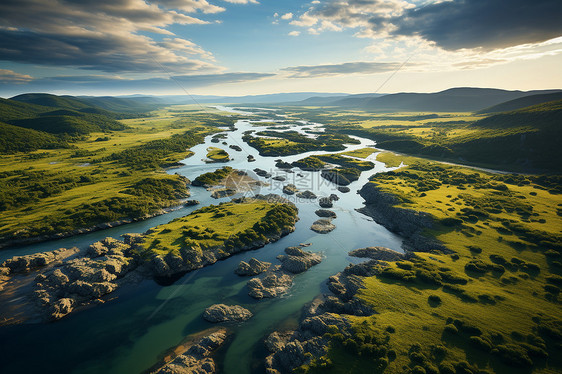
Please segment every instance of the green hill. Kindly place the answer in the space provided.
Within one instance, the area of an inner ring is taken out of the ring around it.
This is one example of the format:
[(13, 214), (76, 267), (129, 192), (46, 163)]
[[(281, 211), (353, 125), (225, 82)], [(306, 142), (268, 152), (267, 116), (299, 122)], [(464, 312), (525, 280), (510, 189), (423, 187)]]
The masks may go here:
[(78, 99), (71, 96), (59, 96), (50, 94), (38, 93), (31, 93), (29, 94), (24, 94), (13, 97), (10, 100), (18, 101), (23, 103), (39, 105), (49, 107), (69, 109), (76, 110), (80, 110), (92, 106)]
[(15, 119), (27, 118), (35, 116), (45, 111), (49, 110), (49, 108), (41, 106), (18, 102), (10, 99), (4, 99), (0, 98), (0, 122), (6, 122)]
[(479, 112), (483, 114), (503, 112), (516, 110), (539, 104), (545, 103), (562, 99), (562, 92), (555, 92), (557, 93), (542, 94), (526, 96), (524, 97), (502, 103), (483, 110)]
[(367, 137), (376, 141), (378, 148), (467, 164), (471, 164), (503, 170), (517, 170), (555, 172), (562, 172), (562, 165), (559, 161), (562, 157), (562, 149), (560, 145), (562, 141), (562, 100), (527, 107), (516, 111), (495, 114), (469, 124), (425, 124), (422, 132), (418, 125), (394, 127), (390, 126), (381, 126), (369, 128), (362, 128), (358, 126), (333, 126), (339, 132)]
[(40, 149), (67, 148), (68, 144), (54, 135), (30, 129), (23, 128), (3, 123), (0, 123), (0, 154), (6, 154), (20, 152), (28, 152)]
[(62, 134), (79, 135), (93, 132), (111, 130), (122, 130), (127, 127), (117, 121), (122, 115), (91, 106), (71, 96), (59, 96), (47, 94), (23, 94), (10, 99), (1, 99), (0, 104), (0, 121), (5, 123), (24, 128), (36, 130), (54, 134)]

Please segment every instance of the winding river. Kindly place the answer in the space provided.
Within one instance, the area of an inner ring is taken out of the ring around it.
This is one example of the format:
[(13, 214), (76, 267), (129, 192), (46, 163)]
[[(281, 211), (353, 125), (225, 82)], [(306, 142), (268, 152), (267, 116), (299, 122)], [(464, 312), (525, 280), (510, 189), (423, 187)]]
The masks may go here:
[[(334, 204), (336, 230), (328, 234), (317, 234), (308, 228), (318, 218), (313, 211), (319, 209), (317, 201), (292, 199), (300, 210), (295, 232), (258, 250), (241, 253), (208, 267), (187, 274), (170, 286), (160, 286), (149, 279), (134, 287), (124, 287), (112, 295), (112, 299), (103, 304), (74, 313), (55, 323), (30, 323), (0, 327), (0, 360), (3, 373), (101, 373), (114, 374), (141, 373), (156, 363), (163, 352), (176, 345), (186, 336), (213, 326), (200, 318), (204, 308), (216, 303), (239, 304), (254, 312), (253, 319), (232, 328), (233, 334), (228, 343), (220, 353), (219, 368), (227, 374), (256, 372), (259, 363), (257, 359), (262, 351), (262, 338), (278, 327), (295, 325), (303, 306), (327, 289), (325, 283), (328, 277), (342, 270), (350, 263), (359, 261), (347, 255), (350, 250), (368, 246), (384, 246), (400, 251), (402, 240), (355, 210), (363, 205), (363, 200), (356, 192), (372, 174), (388, 170), (383, 164), (374, 160), (374, 154), (367, 158), (375, 163), (375, 169), (362, 173), (360, 179), (350, 185), (351, 193), (338, 193), (335, 185), (320, 177), (319, 172), (307, 172), (294, 169), (295, 173), (286, 173), (274, 167), (277, 157), (263, 157), (253, 148), (241, 140), (246, 130), (260, 130), (247, 121), (237, 121), (235, 131), (226, 131), (227, 137), (217, 144), (207, 137), (204, 143), (191, 148), (196, 154), (182, 162), (186, 165), (169, 171), (183, 175), (192, 180), (197, 176), (224, 166), (204, 163), (207, 146), (217, 146), (226, 149), (233, 159), (226, 165), (243, 170), (262, 169), (287, 178), (285, 182), (259, 178), (270, 185), (261, 187), (260, 193), (282, 193), (282, 185), (292, 183), (303, 189), (309, 189), (321, 197), (335, 192), (341, 199)], [(322, 254), (324, 258), (322, 263), (295, 277), (293, 286), (288, 294), (278, 299), (256, 301), (248, 296), (245, 287), (248, 278), (237, 277), (233, 272), (239, 262), (252, 258), (277, 263), (276, 256), (282, 253), (285, 247), (311, 242), (307, 249)], [(129, 232), (143, 232), (155, 226), (185, 215), (203, 206), (229, 200), (230, 198), (216, 200), (203, 188), (191, 187), (192, 198), (201, 201), (201, 206), (187, 207), (140, 222), (69, 238), (0, 251), (0, 262), (10, 257), (66, 247), (86, 248), (90, 244), (109, 236), (116, 237)], [(279, 124), (300, 131), (318, 124), (290, 121)], [(356, 137), (362, 144), (347, 145), (347, 150), (359, 149), (374, 143), (370, 140)], [(330, 152), (310, 152), (281, 158), (285, 161), (292, 162), (309, 155)], [(238, 152), (223, 145), (222, 141), (241, 147), (242, 151)], [(216, 107), (220, 110), (241, 113), (231, 108)], [(257, 161), (249, 163), (246, 157), (251, 154)]]

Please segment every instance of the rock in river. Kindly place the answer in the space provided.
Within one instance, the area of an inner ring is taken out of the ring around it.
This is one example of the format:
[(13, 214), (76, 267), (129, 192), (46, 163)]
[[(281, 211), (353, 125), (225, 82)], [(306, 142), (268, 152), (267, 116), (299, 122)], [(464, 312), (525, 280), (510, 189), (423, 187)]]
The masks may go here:
[(252, 276), (260, 274), (268, 270), (272, 263), (267, 262), (263, 262), (253, 258), (248, 261), (250, 262), (241, 261), (235, 271), (236, 274), (243, 276)]
[(301, 192), (299, 192), (295, 195), (300, 198), (309, 199), (316, 199), (317, 197), (314, 193), (308, 190)]
[(247, 286), (249, 290), (249, 295), (254, 298), (259, 299), (276, 297), (286, 292), (292, 285), (292, 277), (280, 271), (274, 271), (266, 275), (263, 279), (258, 278), (254, 278), (247, 282)]
[(384, 261), (399, 261), (404, 259), (404, 254), (395, 251), (388, 248), (382, 247), (366, 247), (368, 248), (357, 249), (349, 252), (349, 255), (354, 257), (367, 258)]
[(330, 210), (324, 209), (320, 209), (315, 211), (315, 214), (320, 217), (329, 218), (335, 218), (337, 217), (336, 213)]
[(283, 193), (288, 195), (292, 195), (299, 191), (298, 190), (297, 187), (293, 184), (288, 184), (283, 187)]
[(307, 270), (311, 267), (320, 263), (322, 260), (320, 255), (316, 253), (305, 251), (298, 247), (289, 247), (285, 249), (286, 255), (281, 255), (277, 257), (282, 263), (281, 268), (282, 269), (294, 274), (301, 273)]
[(347, 193), (350, 192), (350, 188), (346, 186), (339, 186), (338, 188), (338, 192), (339, 191), (343, 193)]
[(315, 232), (323, 234), (328, 233), (334, 230), (336, 227), (331, 221), (330, 219), (322, 219), (315, 221), (311, 227), (311, 230), (315, 231)]
[(239, 322), (244, 321), (252, 317), (253, 315), (250, 311), (238, 305), (230, 306), (223, 304), (216, 304), (209, 307), (205, 310), (203, 314), (203, 318), (208, 321), (213, 323), (224, 322)]
[(325, 208), (332, 208), (333, 206), (332, 200), (329, 198), (327, 197), (323, 197), (319, 199), (319, 203), (320, 207)]

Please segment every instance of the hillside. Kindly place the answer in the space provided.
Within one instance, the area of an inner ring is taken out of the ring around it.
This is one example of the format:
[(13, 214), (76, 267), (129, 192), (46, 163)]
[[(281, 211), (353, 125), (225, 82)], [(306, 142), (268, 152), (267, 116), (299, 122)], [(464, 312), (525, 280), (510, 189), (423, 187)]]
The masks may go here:
[(519, 170), (549, 172), (559, 172), (562, 168), (558, 160), (562, 159), (562, 151), (559, 145), (562, 140), (562, 132), (560, 126), (562, 122), (562, 101), (555, 101), (510, 112), (500, 113), (474, 121), (429, 122), (425, 121), (401, 122), (388, 124), (382, 121), (371, 127), (365, 127), (369, 117), (365, 112), (365, 120), (346, 121), (330, 126), (334, 131), (367, 137), (377, 142), (377, 147), (384, 149), (468, 164), (473, 164), (503, 170)]
[(45, 149), (64, 148), (68, 147), (68, 144), (57, 137), (53, 135), (38, 131), (19, 127), (3, 123), (0, 123), (0, 154), (9, 154), (19, 152), (27, 152), (34, 151), (38, 149)]
[(558, 100), (562, 100), (562, 92), (556, 92), (556, 93), (533, 95), (527, 96), (517, 99), (502, 103), (480, 111), (479, 113), (494, 113), (510, 111), (521, 109), (529, 106), (536, 105), (549, 102)]
[(559, 90), (527, 91), (510, 91), (498, 89), (478, 88), (463, 87), (454, 88), (434, 93), (402, 93), (383, 95), (379, 97), (372, 97), (373, 94), (351, 95), (331, 101), (322, 99), (319, 103), (309, 99), (302, 101), (296, 105), (322, 105), (346, 108), (353, 108), (371, 111), (442, 112), (470, 112), (477, 111), (509, 101), (527, 96), (560, 92)]
[[(0, 121), (5, 123), (23, 128), (36, 130), (54, 134), (68, 134), (72, 135), (85, 134), (96, 131), (121, 130), (127, 128), (116, 120), (120, 115), (97, 107), (91, 106), (71, 96), (60, 96), (45, 94), (24, 94), (13, 98), (0, 100)], [(34, 139), (41, 135), (35, 134)]]

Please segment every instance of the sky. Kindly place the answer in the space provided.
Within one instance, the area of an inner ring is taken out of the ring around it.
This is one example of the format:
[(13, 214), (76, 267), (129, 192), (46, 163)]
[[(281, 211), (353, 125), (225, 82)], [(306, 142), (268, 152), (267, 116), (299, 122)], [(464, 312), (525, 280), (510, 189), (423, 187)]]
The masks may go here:
[(0, 5), (0, 96), (7, 97), (28, 92), (45, 92), (76, 95), (185, 94), (236, 96), (285, 92), (330, 92), (353, 93), (435, 92), (453, 87), (487, 87), (524, 90), (562, 88), (562, 0), (321, 0), (307, 1), (285, 0), (1, 0)]

